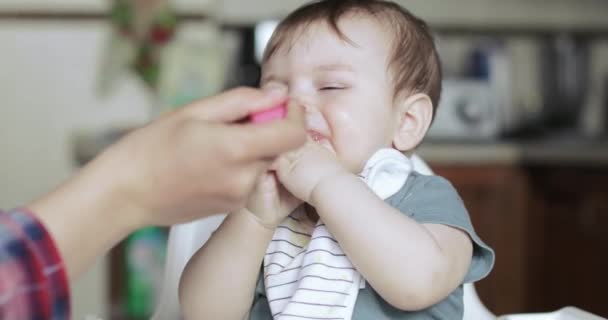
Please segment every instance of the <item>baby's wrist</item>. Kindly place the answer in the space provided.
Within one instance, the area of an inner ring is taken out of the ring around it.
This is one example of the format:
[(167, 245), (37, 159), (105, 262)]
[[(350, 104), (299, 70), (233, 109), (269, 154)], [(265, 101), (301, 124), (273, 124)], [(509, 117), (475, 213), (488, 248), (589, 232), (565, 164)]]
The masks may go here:
[(354, 177), (354, 175), (347, 171), (339, 171), (326, 176), (319, 180), (316, 184), (311, 191), (308, 202), (310, 204), (314, 207), (316, 207), (326, 198), (330, 199), (334, 198), (334, 191), (338, 189), (331, 186), (333, 184), (338, 180), (343, 179), (348, 179)]
[(274, 232), (277, 227), (278, 227), (279, 223), (270, 222), (266, 221), (248, 209), (244, 208), (235, 213), (243, 216), (257, 227), (258, 227), (266, 231)]

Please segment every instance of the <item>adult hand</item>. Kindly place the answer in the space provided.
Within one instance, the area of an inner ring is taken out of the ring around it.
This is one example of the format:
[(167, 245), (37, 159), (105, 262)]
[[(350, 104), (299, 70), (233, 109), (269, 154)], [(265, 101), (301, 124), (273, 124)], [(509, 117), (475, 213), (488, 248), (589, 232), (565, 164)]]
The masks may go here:
[(127, 196), (124, 200), (142, 209), (142, 224), (166, 225), (187, 221), (211, 214), (231, 211), (243, 207), (260, 174), (264, 173), (277, 156), (304, 143), (306, 135), (301, 108), (290, 107), (286, 119), (264, 124), (233, 124), (238, 120), (253, 112), (274, 106), (286, 100), (286, 93), (282, 91), (267, 92), (251, 89), (238, 89), (209, 99), (190, 105), (131, 135), (109, 150), (107, 157), (115, 161), (114, 170), (119, 167), (126, 177), (123, 187)]
[(264, 124), (235, 124), (236, 120), (243, 118), (250, 113), (271, 107), (286, 100), (286, 92), (266, 92), (254, 89), (240, 88), (197, 102), (168, 114), (146, 126), (133, 132), (108, 149), (82, 169), (81, 172), (52, 192), (35, 201), (28, 206), (41, 220), (55, 239), (71, 277), (79, 274), (98, 256), (136, 229), (148, 225), (167, 225), (192, 220), (216, 213), (230, 211), (243, 206), (259, 175), (265, 171), (275, 157), (304, 143), (306, 138), (302, 112), (298, 107), (289, 109), (287, 119)]

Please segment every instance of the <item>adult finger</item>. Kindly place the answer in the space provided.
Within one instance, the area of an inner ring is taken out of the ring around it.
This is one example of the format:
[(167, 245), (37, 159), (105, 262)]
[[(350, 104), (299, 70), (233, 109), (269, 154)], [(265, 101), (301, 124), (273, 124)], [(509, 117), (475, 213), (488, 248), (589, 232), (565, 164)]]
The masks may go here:
[(233, 89), (212, 97), (195, 102), (183, 108), (185, 114), (189, 115), (202, 120), (216, 122), (222, 122), (226, 123), (236, 121), (246, 117), (252, 113), (274, 107), (287, 101), (287, 93), (284, 89), (276, 88), (269, 90), (265, 90), (243, 87), (241, 88)]
[(303, 109), (291, 103), (288, 107), (287, 117), (281, 120), (277, 120), (262, 124), (252, 124), (233, 126), (239, 130), (240, 136), (250, 147), (250, 156), (253, 158), (273, 158), (287, 151), (295, 149), (303, 145), (306, 141), (307, 136)]

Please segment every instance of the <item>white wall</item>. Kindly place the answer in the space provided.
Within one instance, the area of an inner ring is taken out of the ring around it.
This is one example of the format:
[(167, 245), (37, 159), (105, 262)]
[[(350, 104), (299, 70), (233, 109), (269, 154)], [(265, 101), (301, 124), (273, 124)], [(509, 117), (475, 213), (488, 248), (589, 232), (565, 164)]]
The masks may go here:
[[(434, 25), (491, 27), (540, 28), (597, 28), (605, 30), (608, 25), (608, 1), (601, 0), (441, 0), (395, 0)], [(262, 19), (279, 18), (310, 0), (170, 0), (178, 11), (184, 13), (202, 13), (217, 16), (220, 20), (237, 23), (252, 22)], [(11, 10), (103, 13), (110, 7), (111, 0), (0, 0), (0, 10)]]
[[(0, 22), (0, 207), (7, 208), (18, 206), (47, 191), (74, 172), (71, 139), (77, 129), (100, 129), (123, 123), (139, 123), (145, 121), (147, 114), (145, 95), (135, 78), (124, 78), (118, 86), (119, 90), (112, 96), (102, 99), (97, 96), (95, 90), (100, 60), (103, 53), (108, 34), (108, 27), (102, 22), (71, 22), (67, 23), (31, 22)], [(106, 309), (107, 286), (105, 260), (101, 260), (92, 270), (73, 285), (74, 319), (83, 319), (85, 314), (97, 314), (103, 316)]]

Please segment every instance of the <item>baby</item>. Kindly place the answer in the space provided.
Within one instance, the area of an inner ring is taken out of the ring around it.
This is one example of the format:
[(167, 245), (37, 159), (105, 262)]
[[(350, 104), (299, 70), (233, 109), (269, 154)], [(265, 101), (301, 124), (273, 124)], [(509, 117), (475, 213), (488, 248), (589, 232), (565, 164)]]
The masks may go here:
[(310, 141), (304, 148), (276, 159), (273, 171), (262, 177), (245, 208), (229, 214), (219, 228), (189, 262), (181, 278), (179, 292), (182, 311), (186, 319), (458, 319), (463, 316), (462, 285), (486, 277), (493, 265), (495, 253), (476, 236), (465, 208), (455, 189), (444, 178), (422, 175), (413, 171), (409, 156), (422, 140), (433, 119), (441, 88), (441, 67), (432, 37), (426, 24), (395, 3), (380, 1), (345, 1), (327, 0), (304, 5), (282, 21), (271, 38), (263, 59), (261, 86), (269, 90), (287, 90), (292, 104), (305, 109)]

